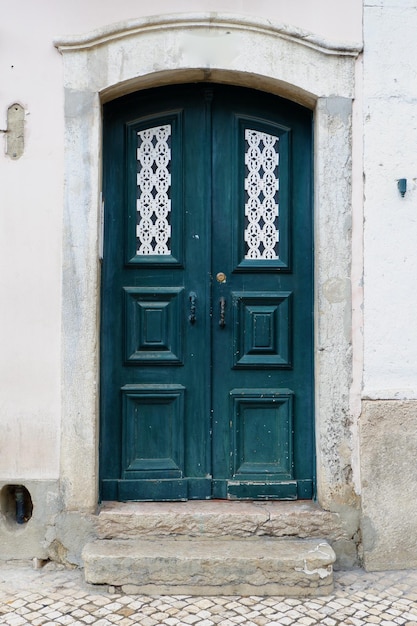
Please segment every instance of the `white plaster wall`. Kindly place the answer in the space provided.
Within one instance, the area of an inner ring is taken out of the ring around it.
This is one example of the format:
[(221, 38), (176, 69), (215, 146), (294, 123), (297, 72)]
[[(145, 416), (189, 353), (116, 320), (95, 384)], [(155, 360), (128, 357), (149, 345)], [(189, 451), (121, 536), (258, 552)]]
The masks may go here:
[[(364, 396), (372, 399), (417, 398), (417, 192), (417, 0), (366, 0), (364, 4), (364, 167), (365, 181), (364, 188), (365, 294), (364, 323)], [(408, 191), (403, 199), (397, 191), (397, 178), (408, 178)]]
[(107, 24), (151, 14), (194, 11), (228, 11), (266, 18), (277, 24), (289, 24), (294, 28), (309, 31), (328, 41), (354, 43), (361, 41), (361, 1), (327, 0), (302, 0), (290, 3), (286, 0), (261, 0), (256, 3), (246, 0), (156, 0), (151, 4), (139, 3), (135, 0), (59, 0), (24, 0), (19, 3), (0, 3), (0, 129), (5, 131), (7, 108), (14, 102), (20, 103), (26, 110), (24, 155), (16, 162), (0, 151), (0, 284), (3, 304), (0, 310), (0, 479), (11, 482), (30, 478), (51, 479), (59, 477), (60, 469), (59, 449), (61, 408), (61, 345), (62, 220), (64, 177), (64, 110), (62, 57), (52, 44), (57, 35), (81, 34)]
[(63, 134), (61, 82), (62, 78), (61, 64), (50, 43), (50, 33), (41, 19), (36, 20), (37, 28), (33, 28), (34, 19), (22, 20), (21, 8), (10, 5), (1, 11), (0, 28), (0, 73), (2, 77), (0, 95), (0, 128), (5, 131), (8, 106), (17, 101), (26, 110), (24, 155), (15, 162), (5, 155), (6, 137), (2, 135), (0, 141), (5, 145), (0, 154), (0, 286), (2, 304), (0, 314), (0, 479), (13, 481), (35, 476), (39, 478), (55, 478), (58, 474), (60, 395), (60, 331), (61, 233), (63, 186)]
[[(416, 567), (415, 539), (417, 531), (416, 510), (414, 494), (417, 487), (416, 456), (417, 428), (417, 328), (415, 312), (417, 308), (417, 67), (417, 0), (364, 0), (363, 103), (364, 191), (364, 382), (360, 434), (362, 517), (361, 527), (365, 568), (375, 570)], [(402, 199), (396, 186), (398, 178), (407, 178), (408, 188)]]

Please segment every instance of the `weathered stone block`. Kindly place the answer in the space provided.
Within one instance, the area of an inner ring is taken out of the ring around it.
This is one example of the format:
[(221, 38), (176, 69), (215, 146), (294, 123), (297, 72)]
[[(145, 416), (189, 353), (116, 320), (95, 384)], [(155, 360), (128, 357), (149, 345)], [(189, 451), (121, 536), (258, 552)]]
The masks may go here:
[(325, 537), (331, 540), (349, 539), (338, 514), (322, 510), (317, 504), (309, 501), (287, 502), (250, 502), (191, 501), (182, 503), (124, 503), (110, 502), (103, 505), (97, 520), (97, 532), (99, 537), (105, 539), (116, 538), (125, 539), (151, 535), (168, 536), (184, 535), (202, 537), (245, 537), (266, 535), (276, 537), (297, 537), (304, 538)]
[(154, 539), (95, 541), (84, 546), (83, 555), (86, 582), (133, 588), (139, 593), (165, 594), (218, 595), (234, 594), (247, 595), (295, 595), (311, 596), (330, 593), (333, 588), (333, 564), (335, 555), (331, 547), (324, 540), (286, 540), (263, 537), (259, 538), (226, 540), (217, 538), (207, 539), (188, 538), (174, 539), (166, 537)]
[(362, 534), (365, 568), (371, 570), (417, 568), (416, 538), (417, 534), (417, 502), (415, 496), (417, 489), (417, 469), (413, 473), (410, 468), (416, 468), (417, 430), (417, 401), (383, 400), (385, 401), (364, 401), (361, 419), (362, 491)]

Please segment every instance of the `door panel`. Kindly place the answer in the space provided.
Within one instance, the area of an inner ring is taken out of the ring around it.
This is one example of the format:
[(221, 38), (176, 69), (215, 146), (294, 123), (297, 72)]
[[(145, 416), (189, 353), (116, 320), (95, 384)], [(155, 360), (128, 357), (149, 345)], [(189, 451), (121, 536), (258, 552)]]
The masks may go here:
[(292, 292), (247, 292), (243, 291), (232, 294), (233, 362), (234, 369), (245, 368), (272, 368), (291, 367), (291, 330), (290, 326), (291, 302)]
[(128, 385), (122, 388), (124, 425), (123, 458), (124, 478), (129, 479), (159, 477), (163, 475), (167, 478), (181, 478), (184, 474), (184, 435), (183, 431), (184, 419), (184, 387), (177, 385)]
[(313, 497), (312, 306), (311, 115), (301, 107), (255, 91), (208, 85), (192, 85), (140, 92), (104, 106), (105, 249), (102, 274), (101, 491), (102, 499), (273, 498)]
[(158, 363), (183, 365), (183, 346), (182, 317), (184, 309), (184, 287), (167, 287), (163, 288), (149, 287), (124, 287), (125, 319), (125, 363), (131, 363), (135, 362), (145, 364)]
[[(213, 107), (213, 170), (216, 174), (213, 186), (213, 221), (212, 260), (214, 277), (220, 270), (227, 277), (225, 282), (213, 281), (213, 302), (225, 298), (226, 320), (224, 327), (213, 324), (213, 450), (214, 496), (224, 498), (249, 497), (289, 499), (312, 496), (311, 446), (312, 438), (312, 297), (311, 191), (310, 187), (311, 161), (310, 126), (297, 109), (270, 97), (261, 98), (254, 92), (245, 94), (224, 90), (215, 100)], [(303, 447), (306, 441), (299, 433), (308, 433), (309, 444)]]

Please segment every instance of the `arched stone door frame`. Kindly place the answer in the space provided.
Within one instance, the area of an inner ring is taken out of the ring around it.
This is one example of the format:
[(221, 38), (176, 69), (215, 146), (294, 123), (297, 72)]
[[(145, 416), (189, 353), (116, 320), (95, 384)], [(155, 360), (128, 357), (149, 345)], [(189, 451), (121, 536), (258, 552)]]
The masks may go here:
[(99, 358), (100, 256), (101, 252), (101, 108), (103, 102), (133, 91), (160, 85), (199, 81), (227, 83), (255, 88), (293, 100), (314, 110), (315, 323), (315, 394), (316, 418), (317, 496), (321, 506), (334, 510), (341, 506), (354, 504), (354, 488), (351, 469), (355, 464), (355, 447), (349, 403), (352, 378), (351, 232), (352, 214), (352, 107), (355, 85), (355, 64), (360, 51), (359, 46), (333, 45), (310, 34), (271, 24), (266, 20), (235, 15), (203, 13), (167, 15), (128, 21), (104, 28), (81, 37), (63, 37), (54, 42), (64, 58), (65, 112), (65, 176), (63, 262), (61, 481), (65, 510), (94, 511), (98, 500)]

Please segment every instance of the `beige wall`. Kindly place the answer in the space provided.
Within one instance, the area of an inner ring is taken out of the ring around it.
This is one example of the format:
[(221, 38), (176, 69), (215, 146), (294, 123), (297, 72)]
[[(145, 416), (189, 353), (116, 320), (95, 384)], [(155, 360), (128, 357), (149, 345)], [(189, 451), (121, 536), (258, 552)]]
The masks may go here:
[(350, 41), (360, 42), (362, 37), (362, 2), (358, 0), (347, 1), (343, 0), (299, 0), (292, 2), (285, 0), (259, 0), (255, 3), (250, 0), (156, 0), (150, 3), (134, 0), (121, 0), (116, 3), (112, 0), (91, 0), (87, 3), (83, 0), (40, 0), (35, 4), (29, 0), (25, 0), (17, 6), (9, 5), (2, 12), (2, 32), (7, 36), (9, 43), (13, 42), (12, 33), (20, 33), (21, 44), (32, 38), (47, 45), (46, 37), (67, 34), (81, 34), (106, 25), (138, 17), (172, 13), (211, 12), (242, 14), (255, 17), (264, 17), (276, 23), (289, 25), (306, 30), (335, 42)]

